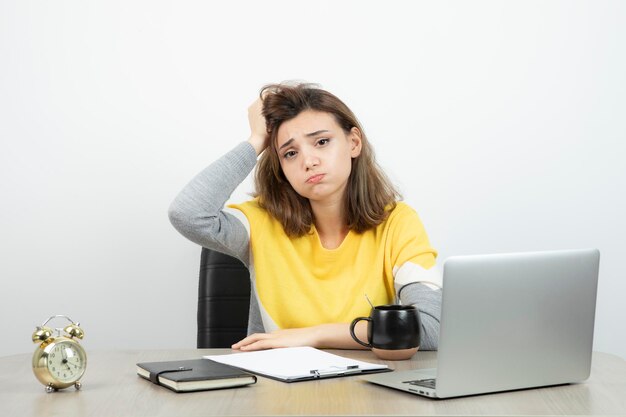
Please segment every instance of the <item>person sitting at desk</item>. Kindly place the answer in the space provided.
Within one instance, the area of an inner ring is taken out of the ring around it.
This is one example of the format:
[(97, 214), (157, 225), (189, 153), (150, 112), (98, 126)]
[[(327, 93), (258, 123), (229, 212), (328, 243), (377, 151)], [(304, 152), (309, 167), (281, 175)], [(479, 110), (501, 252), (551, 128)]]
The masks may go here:
[[(170, 222), (181, 234), (199, 245), (236, 257), (249, 268), (251, 280), (251, 301), (247, 337), (232, 346), (243, 351), (296, 346), (348, 349), (364, 349), (350, 337), (349, 324), (356, 317), (369, 315), (370, 308), (365, 295), (376, 305), (393, 303), (397, 296), (404, 304), (416, 304), (421, 314), (422, 328), (420, 349), (437, 350), (441, 301), (441, 277), (436, 266), (436, 253), (416, 212), (400, 200), (399, 194), (375, 161), (373, 150), (353, 112), (337, 97), (313, 84), (282, 83), (265, 85), (248, 109), (251, 136), (200, 172), (176, 197), (169, 209)], [(255, 166), (255, 199), (239, 204), (223, 205)], [(367, 325), (360, 321), (355, 332), (363, 340), (367, 340)]]

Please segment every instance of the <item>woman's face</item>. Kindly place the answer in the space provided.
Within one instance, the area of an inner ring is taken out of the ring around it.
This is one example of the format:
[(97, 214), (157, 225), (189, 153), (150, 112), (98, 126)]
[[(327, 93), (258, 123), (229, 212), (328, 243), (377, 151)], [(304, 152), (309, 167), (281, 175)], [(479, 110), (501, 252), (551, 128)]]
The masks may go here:
[(336, 121), (333, 115), (329, 113), (310, 110), (305, 110), (294, 118), (281, 124), (277, 133), (276, 147), (281, 167), (288, 181), (298, 194), (312, 201), (322, 201), (339, 199), (343, 198), (351, 170), (351, 160), (359, 155), (361, 150), (361, 139), (360, 132), (355, 126), (347, 135)]

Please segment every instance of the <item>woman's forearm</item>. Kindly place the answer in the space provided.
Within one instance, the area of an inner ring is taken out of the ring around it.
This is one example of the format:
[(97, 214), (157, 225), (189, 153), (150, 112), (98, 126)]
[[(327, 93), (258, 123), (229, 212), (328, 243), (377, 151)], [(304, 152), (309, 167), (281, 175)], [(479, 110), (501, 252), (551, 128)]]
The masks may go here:
[(253, 169), (256, 163), (256, 152), (249, 143), (243, 142), (215, 161), (194, 177), (180, 192), (170, 206), (168, 214), (172, 225), (184, 236), (201, 246), (234, 256), (247, 264), (249, 236), (246, 227), (234, 216), (225, 214), (222, 209), (231, 194)]
[[(366, 349), (365, 347), (359, 344), (351, 337), (350, 330), (350, 324), (342, 323), (335, 323), (316, 326), (319, 332), (318, 339), (319, 342), (317, 347), (321, 348), (348, 349)], [(367, 343), (367, 323), (361, 320), (355, 327), (355, 333), (358, 338), (365, 343)]]

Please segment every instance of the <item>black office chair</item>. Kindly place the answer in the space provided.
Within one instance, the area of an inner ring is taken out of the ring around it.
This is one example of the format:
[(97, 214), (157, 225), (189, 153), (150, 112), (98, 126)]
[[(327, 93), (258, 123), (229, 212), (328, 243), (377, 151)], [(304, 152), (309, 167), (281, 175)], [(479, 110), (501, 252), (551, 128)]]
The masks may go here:
[(246, 337), (247, 331), (250, 297), (250, 281), (249, 272), (242, 262), (235, 258), (207, 248), (202, 248), (199, 278), (197, 322), (197, 348), (230, 348), (232, 344)]

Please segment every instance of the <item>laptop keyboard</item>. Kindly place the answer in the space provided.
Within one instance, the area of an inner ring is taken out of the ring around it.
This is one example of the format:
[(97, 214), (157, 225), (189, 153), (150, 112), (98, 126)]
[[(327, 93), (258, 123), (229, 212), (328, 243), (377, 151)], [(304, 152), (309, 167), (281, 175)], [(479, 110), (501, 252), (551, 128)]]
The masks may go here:
[(430, 379), (422, 379), (418, 380), (404, 381), (403, 383), (434, 389), (436, 388), (436, 381), (435, 377)]

